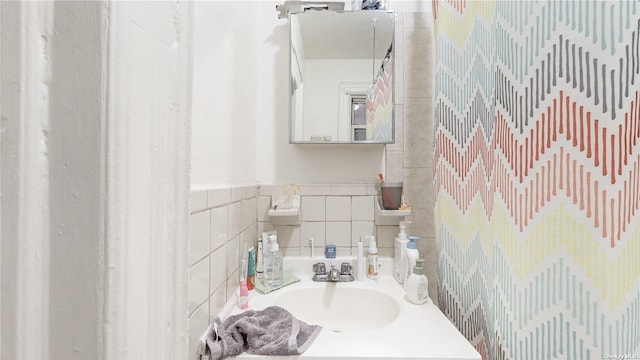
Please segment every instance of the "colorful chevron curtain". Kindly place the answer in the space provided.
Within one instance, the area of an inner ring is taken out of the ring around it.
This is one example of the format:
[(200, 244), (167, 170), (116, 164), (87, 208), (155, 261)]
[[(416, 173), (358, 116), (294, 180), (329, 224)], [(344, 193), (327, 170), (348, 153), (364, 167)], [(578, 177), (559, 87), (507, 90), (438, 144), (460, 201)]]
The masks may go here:
[(640, 0), (603, 1), (491, 1), (435, 0), (433, 4), (436, 45), (434, 140), (434, 182), (440, 307), (486, 359), (587, 359), (640, 358)]

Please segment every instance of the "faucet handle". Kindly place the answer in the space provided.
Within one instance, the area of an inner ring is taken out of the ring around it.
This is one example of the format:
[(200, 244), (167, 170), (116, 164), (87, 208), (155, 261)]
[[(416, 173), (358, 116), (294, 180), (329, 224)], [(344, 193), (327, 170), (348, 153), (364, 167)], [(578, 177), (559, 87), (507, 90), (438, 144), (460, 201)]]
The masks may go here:
[(345, 262), (341, 264), (341, 274), (347, 275), (351, 274), (352, 269), (352, 265), (346, 262)]
[(326, 273), (326, 267), (324, 263), (320, 262), (313, 265), (313, 270), (315, 273), (316, 274), (320, 275)]

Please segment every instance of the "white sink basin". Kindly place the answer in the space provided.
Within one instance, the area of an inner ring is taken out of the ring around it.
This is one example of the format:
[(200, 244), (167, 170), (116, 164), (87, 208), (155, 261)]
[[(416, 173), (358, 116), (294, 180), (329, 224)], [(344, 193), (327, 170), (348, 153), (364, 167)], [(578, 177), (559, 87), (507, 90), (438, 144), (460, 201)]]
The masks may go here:
[(397, 300), (382, 292), (373, 289), (346, 287), (339, 283), (328, 283), (322, 287), (293, 289), (278, 296), (274, 301), (274, 305), (280, 306), (288, 310), (299, 319), (311, 324), (321, 325), (324, 329), (336, 332), (352, 332), (378, 329), (390, 324), (398, 317), (400, 307)]

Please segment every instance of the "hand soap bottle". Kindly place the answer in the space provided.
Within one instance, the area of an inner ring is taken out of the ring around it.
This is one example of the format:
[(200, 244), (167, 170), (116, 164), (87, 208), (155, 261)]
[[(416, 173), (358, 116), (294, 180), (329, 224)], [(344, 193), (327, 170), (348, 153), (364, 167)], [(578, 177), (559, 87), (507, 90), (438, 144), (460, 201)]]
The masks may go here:
[(420, 239), (420, 237), (414, 236), (409, 236), (409, 240), (405, 251), (406, 255), (406, 278), (411, 274), (416, 263), (416, 261), (419, 257), (419, 252), (415, 241)]
[(275, 288), (282, 285), (283, 281), (283, 257), (282, 253), (279, 249), (279, 246), (277, 242), (277, 236), (272, 234), (268, 236), (267, 251), (264, 256), (264, 281), (265, 285), (271, 288)]
[(369, 241), (368, 254), (368, 265), (367, 276), (371, 279), (378, 279), (379, 275), (378, 274), (378, 250), (376, 245), (375, 236), (367, 236)]
[(395, 238), (395, 245), (394, 268), (394, 276), (398, 282), (402, 284), (406, 280), (407, 276), (406, 253), (407, 244), (409, 241), (407, 237), (406, 230), (407, 221), (400, 221), (399, 224), (400, 231), (397, 238)]
[(407, 279), (405, 283), (405, 286), (407, 297), (412, 303), (417, 304), (423, 304), (429, 299), (428, 292), (428, 281), (424, 273), (424, 269), (423, 265), (425, 260), (423, 259), (417, 259), (416, 264), (413, 268), (412, 272)]

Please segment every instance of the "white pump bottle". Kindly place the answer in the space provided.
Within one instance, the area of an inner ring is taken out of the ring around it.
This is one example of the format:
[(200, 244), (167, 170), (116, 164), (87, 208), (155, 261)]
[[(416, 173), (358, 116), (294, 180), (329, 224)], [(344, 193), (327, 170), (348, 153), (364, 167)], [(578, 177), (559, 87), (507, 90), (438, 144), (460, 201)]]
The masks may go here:
[(406, 230), (407, 223), (411, 223), (408, 221), (400, 221), (399, 224), (400, 231), (397, 238), (395, 238), (395, 245), (394, 268), (394, 276), (398, 282), (402, 284), (407, 277), (406, 250), (408, 241)]

